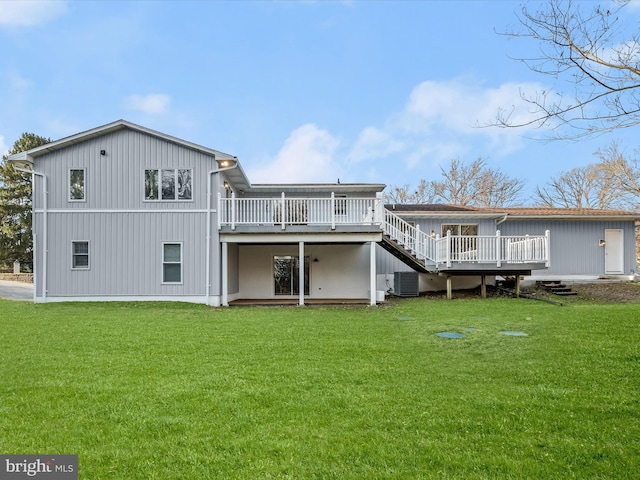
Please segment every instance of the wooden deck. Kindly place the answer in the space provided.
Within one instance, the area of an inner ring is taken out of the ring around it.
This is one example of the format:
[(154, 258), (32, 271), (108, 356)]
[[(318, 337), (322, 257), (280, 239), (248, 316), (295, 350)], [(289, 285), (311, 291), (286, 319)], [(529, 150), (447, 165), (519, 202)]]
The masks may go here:
[[(296, 298), (272, 299), (240, 299), (229, 302), (229, 306), (297, 306), (300, 301)], [(369, 305), (370, 299), (366, 298), (358, 299), (332, 299), (305, 298), (305, 305)]]

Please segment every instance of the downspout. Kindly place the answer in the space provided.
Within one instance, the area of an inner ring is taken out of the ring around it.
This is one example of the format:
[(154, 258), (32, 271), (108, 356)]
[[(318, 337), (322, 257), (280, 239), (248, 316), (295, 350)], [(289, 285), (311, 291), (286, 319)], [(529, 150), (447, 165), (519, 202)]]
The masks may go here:
[(508, 214), (505, 214), (504, 217), (496, 222), (496, 225), (499, 225), (507, 220), (508, 216)]
[(237, 159), (233, 161), (235, 162), (232, 166), (215, 169), (208, 172), (207, 177), (207, 209), (206, 232), (206, 277), (205, 281), (206, 283), (205, 287), (206, 295), (206, 304), (209, 305), (210, 301), (210, 288), (211, 268), (210, 264), (211, 254), (211, 234), (212, 228), (211, 224), (212, 206), (211, 200), (212, 192), (212, 175), (218, 173), (236, 168), (238, 165)]
[[(42, 278), (42, 292), (43, 302), (46, 303), (47, 287), (47, 264), (48, 242), (48, 201), (47, 176), (43, 173), (17, 167), (14, 167), (15, 170), (31, 174), (32, 178), (32, 186), (35, 187), (35, 176), (37, 175), (43, 177), (43, 255)], [(34, 283), (34, 303), (37, 295), (37, 294)], [(35, 216), (35, 201), (32, 208), (33, 210), (33, 216)], [(34, 262), (34, 268), (36, 263)]]

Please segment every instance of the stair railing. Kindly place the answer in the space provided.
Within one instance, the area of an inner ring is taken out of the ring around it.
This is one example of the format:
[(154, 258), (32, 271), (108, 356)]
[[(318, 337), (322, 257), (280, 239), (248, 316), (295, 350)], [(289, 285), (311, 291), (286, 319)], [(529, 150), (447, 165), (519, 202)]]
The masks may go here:
[(437, 245), (440, 239), (432, 237), (420, 230), (420, 228), (412, 225), (390, 211), (384, 208), (384, 221), (382, 222), (383, 232), (419, 260), (437, 263)]

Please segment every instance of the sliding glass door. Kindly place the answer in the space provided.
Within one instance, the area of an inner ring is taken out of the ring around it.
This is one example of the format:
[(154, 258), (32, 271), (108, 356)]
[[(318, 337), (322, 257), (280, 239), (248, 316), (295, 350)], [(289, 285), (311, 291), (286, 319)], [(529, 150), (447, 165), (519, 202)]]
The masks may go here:
[[(299, 256), (273, 256), (274, 274), (274, 287), (275, 295), (299, 295)], [(309, 256), (304, 256), (304, 295), (309, 295)]]

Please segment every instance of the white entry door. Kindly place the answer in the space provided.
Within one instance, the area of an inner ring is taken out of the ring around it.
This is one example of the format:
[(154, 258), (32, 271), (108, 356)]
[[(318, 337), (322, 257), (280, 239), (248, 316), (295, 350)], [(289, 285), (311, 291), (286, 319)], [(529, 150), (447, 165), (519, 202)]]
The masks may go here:
[(624, 273), (624, 247), (623, 230), (619, 229), (607, 229), (605, 232), (605, 274), (620, 274)]

